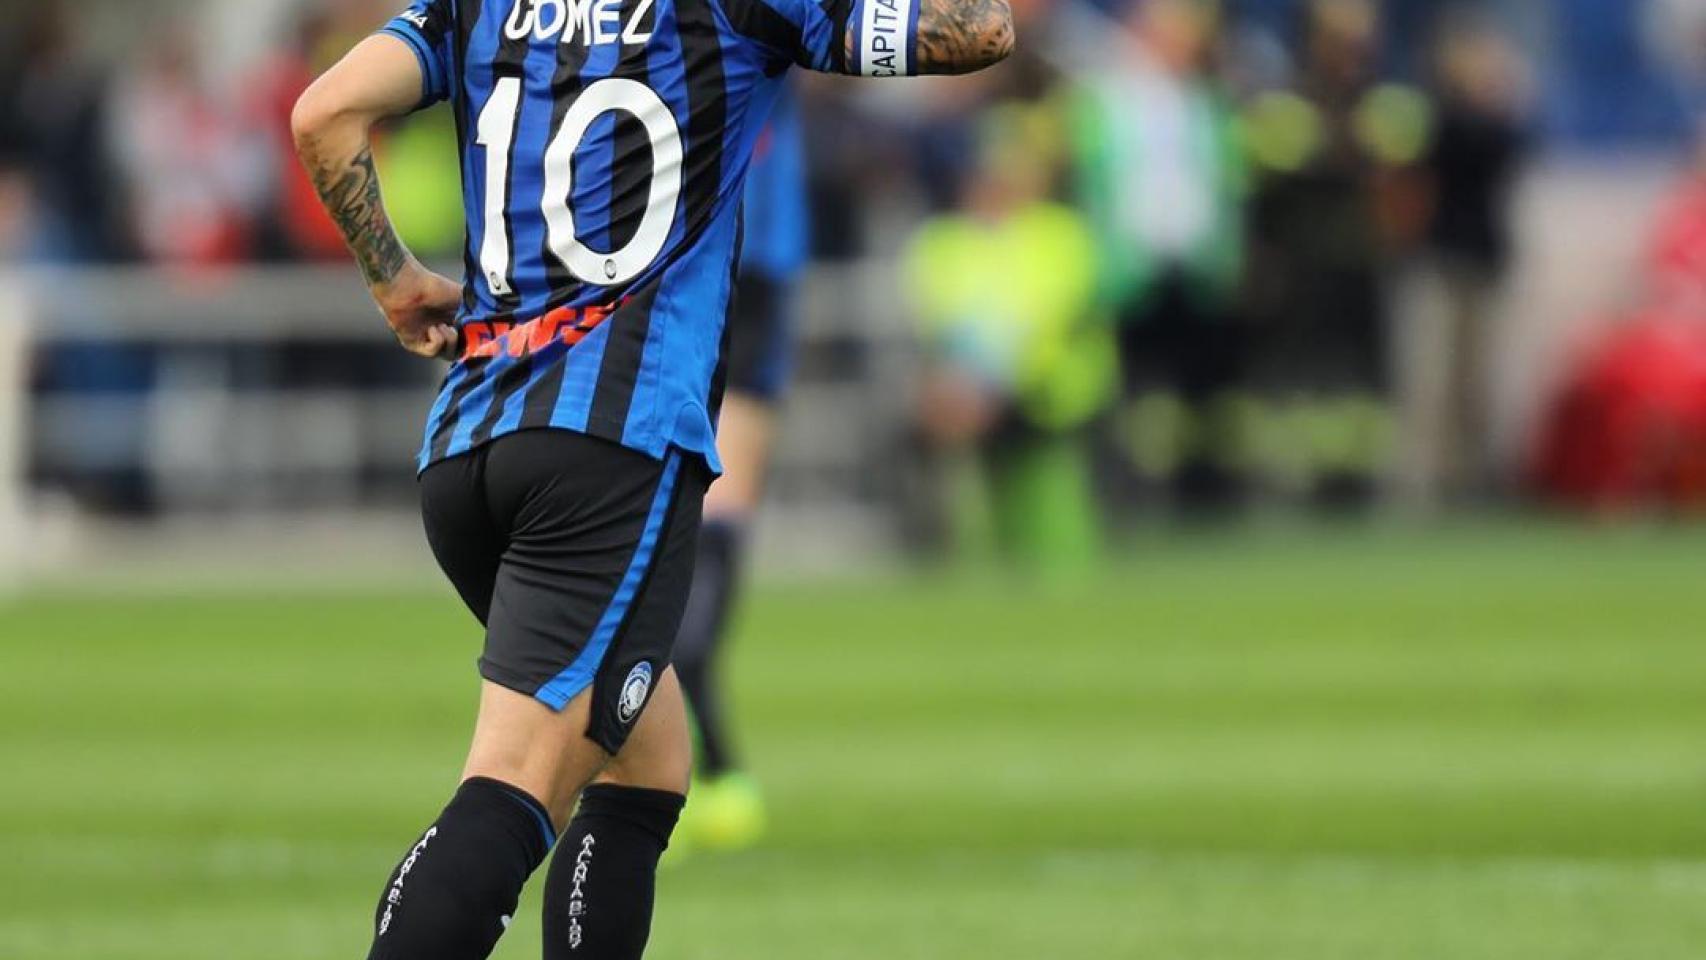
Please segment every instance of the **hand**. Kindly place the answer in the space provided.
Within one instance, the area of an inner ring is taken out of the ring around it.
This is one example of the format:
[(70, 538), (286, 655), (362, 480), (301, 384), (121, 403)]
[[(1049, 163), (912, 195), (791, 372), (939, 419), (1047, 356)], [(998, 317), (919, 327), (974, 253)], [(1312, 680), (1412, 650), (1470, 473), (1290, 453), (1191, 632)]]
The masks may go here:
[(417, 356), (454, 360), (459, 346), (459, 335), (454, 322), (462, 303), (462, 285), (429, 270), (411, 258), (391, 281), (372, 287), (372, 294), (388, 324), (404, 348)]

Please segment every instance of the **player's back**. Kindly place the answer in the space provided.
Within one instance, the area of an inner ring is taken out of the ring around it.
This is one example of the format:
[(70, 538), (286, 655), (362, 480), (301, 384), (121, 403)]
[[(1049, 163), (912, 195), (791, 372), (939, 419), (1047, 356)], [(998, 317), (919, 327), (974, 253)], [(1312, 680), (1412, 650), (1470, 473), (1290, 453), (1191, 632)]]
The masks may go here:
[(804, 31), (830, 32), (826, 14), (809, 1), (794, 7), (804, 24), (795, 24), (763, 0), (423, 0), (386, 28), (412, 45), (424, 66), (427, 102), (448, 99), (457, 113), (468, 224), (462, 355), (433, 413), (421, 465), (461, 452), (509, 430), (549, 425), (584, 430), (659, 455), (672, 443), (715, 458), (709, 407), (738, 236), (741, 183), (755, 141), (788, 63), (809, 59)]
[(753, 136), (774, 95), (775, 65), (733, 29), (712, 0), (455, 0), (446, 94), (459, 110), (472, 259), (471, 318), (528, 313), (575, 301), (596, 302), (611, 288), (641, 283), (685, 254), (734, 197)]
[[(462, 350), (429, 417), (421, 468), (515, 430), (552, 427), (588, 432), (660, 458), (671, 445), (701, 454), (716, 468), (714, 433), (724, 325), (739, 245), (741, 186), (754, 145), (788, 66), (880, 76), (978, 65), (999, 58), (1012, 40), (1004, 6), (984, 30), (972, 29), (989, 5), (956, 7), (957, 0), (420, 0), (384, 29), (414, 49), (425, 77), (423, 103), (450, 100), (457, 114), (467, 226), (465, 298), (459, 321)], [(923, 47), (920, 7), (937, 4), (929, 52)]]

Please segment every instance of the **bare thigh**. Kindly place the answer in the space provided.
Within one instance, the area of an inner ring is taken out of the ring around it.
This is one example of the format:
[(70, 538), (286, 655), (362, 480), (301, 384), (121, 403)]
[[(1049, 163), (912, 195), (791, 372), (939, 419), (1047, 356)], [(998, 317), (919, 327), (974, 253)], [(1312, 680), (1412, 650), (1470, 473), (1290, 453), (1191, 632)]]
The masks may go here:
[(596, 743), (586, 737), (592, 695), (590, 689), (576, 697), (559, 713), (538, 700), (485, 680), (475, 732), (462, 777), (485, 777), (518, 787), (544, 804), (559, 830), (568, 821), (580, 790), (605, 766), (611, 757)]
[(692, 741), (682, 689), (673, 666), (665, 671), (656, 691), (623, 748), (597, 775), (597, 782), (687, 794), (693, 764)]

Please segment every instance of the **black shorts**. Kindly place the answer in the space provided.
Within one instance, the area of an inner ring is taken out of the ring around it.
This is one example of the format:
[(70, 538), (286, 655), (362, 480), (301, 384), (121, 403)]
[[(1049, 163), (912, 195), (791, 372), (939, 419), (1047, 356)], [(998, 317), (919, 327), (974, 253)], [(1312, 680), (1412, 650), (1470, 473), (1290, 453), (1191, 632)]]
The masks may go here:
[(702, 501), (710, 476), (701, 458), (672, 449), (661, 461), (604, 440), (554, 428), (507, 434), (467, 454), (431, 465), (420, 478), (426, 534), (439, 564), (487, 632), (479, 670), (485, 679), (534, 698), (559, 711), (589, 687), (594, 695), (588, 737), (613, 754), (619, 751), (668, 663), (690, 587)]
[(793, 357), (793, 333), (790, 315), (792, 296), (791, 284), (757, 270), (746, 270), (739, 277), (729, 317), (728, 390), (769, 403), (780, 401), (791, 373)]

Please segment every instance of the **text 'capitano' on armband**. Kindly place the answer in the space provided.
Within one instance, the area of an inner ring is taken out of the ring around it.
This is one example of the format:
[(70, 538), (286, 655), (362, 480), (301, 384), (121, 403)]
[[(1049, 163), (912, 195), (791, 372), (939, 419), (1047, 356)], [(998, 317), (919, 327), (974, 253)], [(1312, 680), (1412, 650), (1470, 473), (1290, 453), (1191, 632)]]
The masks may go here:
[(856, 72), (869, 77), (888, 77), (911, 75), (915, 72), (915, 51), (918, 11), (917, 0), (862, 0), (859, 6)]

